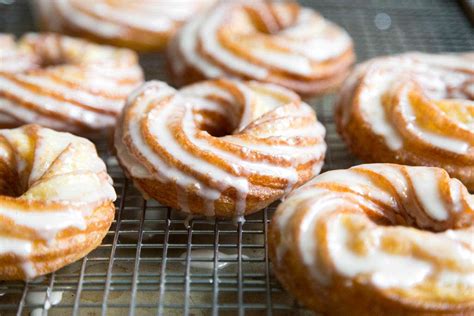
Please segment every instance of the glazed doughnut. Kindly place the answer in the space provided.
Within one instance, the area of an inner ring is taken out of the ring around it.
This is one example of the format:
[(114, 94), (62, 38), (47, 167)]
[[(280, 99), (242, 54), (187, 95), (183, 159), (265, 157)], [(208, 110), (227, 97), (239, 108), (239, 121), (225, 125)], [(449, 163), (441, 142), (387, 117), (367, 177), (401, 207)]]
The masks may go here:
[(135, 53), (129, 50), (96, 45), (82, 40), (48, 33), (40, 34), (25, 34), (16, 44), (10, 35), (0, 35), (0, 128), (16, 127), (29, 123), (35, 123), (58, 130), (84, 134), (91, 134), (113, 128), (124, 104), (127, 95), (143, 81), (142, 72)]
[(83, 257), (99, 245), (107, 232), (114, 217), (114, 201), (116, 197), (111, 180), (107, 173), (105, 165), (98, 156), (94, 145), (86, 139), (33, 125), (27, 125), (21, 128), (0, 130), (0, 280), (10, 280), (29, 279), (55, 271)]
[(106, 43), (117, 46), (121, 46), (143, 51), (155, 51), (160, 50), (166, 46), (169, 40), (181, 26), (184, 22), (199, 11), (205, 9), (213, 4), (216, 0), (97, 0), (92, 1), (72, 0), (32, 0), (40, 27), (49, 31), (64, 32), (68, 34), (84, 37), (100, 43)]
[(346, 76), (351, 65), (355, 59), (352, 41), (348, 34), (340, 27), (325, 19), (312, 9), (301, 7), (295, 3), (274, 3), (258, 0), (250, 1), (224, 1), (206, 13), (202, 14), (189, 22), (182, 28), (169, 47), (170, 69), (175, 82), (180, 85), (208, 78), (228, 77), (258, 80), (282, 85), (304, 95), (316, 95), (336, 88)]
[(474, 310), (474, 197), (459, 180), (452, 178), (441, 168), (429, 167), (412, 167), (390, 164), (368, 164), (342, 170), (331, 171), (318, 176), (291, 194), (278, 208), (269, 229), (269, 250), (275, 273), (286, 289), (302, 303), (314, 311), (330, 315), (472, 315)]
[(263, 208), (320, 172), (327, 146), (324, 141), (325, 129), (317, 120), (315, 112), (294, 93), (277, 85), (233, 80), (216, 80), (200, 82), (177, 91), (164, 83), (153, 81), (146, 83), (129, 97), (116, 133), (115, 145), (119, 161), (128, 175), (145, 196), (154, 198), (163, 204), (193, 215), (198, 215), (239, 218)]
[(440, 167), (446, 169), (451, 176), (460, 179), (470, 190), (474, 189), (474, 54), (437, 54), (407, 53), (397, 56), (376, 58), (358, 66), (345, 83), (340, 93), (336, 113), (336, 121), (338, 130), (353, 152), (367, 162), (387, 162)]

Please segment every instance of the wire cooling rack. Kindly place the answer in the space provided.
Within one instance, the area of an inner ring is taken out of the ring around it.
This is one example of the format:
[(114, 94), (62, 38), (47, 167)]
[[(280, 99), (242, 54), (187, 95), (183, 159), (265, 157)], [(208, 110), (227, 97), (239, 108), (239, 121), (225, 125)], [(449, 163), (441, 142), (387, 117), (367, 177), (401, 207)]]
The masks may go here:
[[(198, 219), (187, 220), (176, 212), (153, 201), (144, 201), (138, 191), (125, 178), (115, 159), (107, 152), (105, 144), (97, 144), (114, 180), (118, 196), (115, 221), (101, 246), (81, 260), (48, 276), (29, 282), (0, 282), (0, 315), (128, 315), (177, 315), (258, 314), (265, 313), (269, 315), (310, 313), (299, 306), (280, 286), (272, 274), (267, 249), (267, 230), (275, 205), (249, 217), (244, 224), (234, 225), (231, 221)], [(429, 52), (464, 51), (474, 49), (474, 34), (473, 29), (458, 3), (453, 0), (399, 0), (387, 1), (351, 0), (306, 0), (303, 4), (315, 7), (325, 16), (346, 28), (354, 39), (359, 60), (381, 55), (413, 50)], [(348, 167), (358, 163), (348, 152), (336, 132), (332, 116), (334, 95), (308, 101), (317, 111), (320, 120), (327, 128), (327, 141), (329, 148), (324, 169), (328, 170)], [(0, 31), (21, 34), (35, 29), (26, 0), (0, 0)], [(146, 54), (141, 59), (148, 79), (166, 79), (164, 60), (160, 54)]]

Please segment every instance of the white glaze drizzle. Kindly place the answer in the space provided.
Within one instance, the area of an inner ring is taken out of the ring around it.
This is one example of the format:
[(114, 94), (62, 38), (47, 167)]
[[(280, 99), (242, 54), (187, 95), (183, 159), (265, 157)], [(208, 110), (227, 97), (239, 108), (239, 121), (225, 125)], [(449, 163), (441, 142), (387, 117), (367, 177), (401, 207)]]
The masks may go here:
[[(287, 154), (291, 146), (283, 146), (279, 152), (277, 145), (273, 153), (267, 146), (267, 154), (278, 153), (294, 166), (283, 167), (264, 161), (250, 161), (230, 151), (217, 148), (205, 138), (197, 137), (201, 132), (196, 125), (193, 113), (195, 100), (209, 96), (219, 96), (232, 104), (224, 110), (236, 116), (236, 99), (230, 92), (216, 84), (208, 82), (187, 87), (178, 93), (164, 84), (151, 82), (135, 92), (129, 99), (129, 104), (135, 104), (134, 115), (129, 115), (129, 125), (125, 128), (126, 134), (121, 131), (116, 132), (116, 147), (121, 162), (132, 176), (140, 178), (148, 172), (158, 180), (166, 182), (174, 182), (181, 188), (178, 197), (180, 208), (189, 213), (188, 199), (184, 194), (186, 188), (195, 188), (198, 195), (203, 198), (205, 205), (204, 215), (213, 216), (214, 203), (227, 188), (234, 188), (237, 194), (235, 201), (235, 216), (242, 216), (246, 209), (246, 199), (250, 185), (247, 177), (251, 174), (256, 174), (277, 177), (286, 180), (286, 192), (290, 190), (298, 180), (298, 174), (295, 168), (298, 163), (313, 161), (318, 167), (313, 168), (314, 172), (319, 172), (326, 147), (323, 142), (325, 129), (318, 123), (312, 126), (312, 136), (320, 140), (319, 144), (306, 147), (299, 147), (291, 154)], [(211, 153), (226, 162), (232, 168), (232, 172), (227, 171), (190, 152), (179, 143), (169, 129), (168, 122), (176, 122), (179, 118), (185, 139), (199, 150)], [(191, 174), (172, 166), (144, 140), (140, 127), (141, 122), (145, 123), (152, 137), (166, 153), (195, 172), (212, 179), (210, 187)], [(236, 131), (243, 129), (255, 118), (254, 109), (255, 93), (244, 84), (236, 81), (228, 81), (227, 84), (235, 85), (244, 100), (241, 106), (242, 115)], [(197, 108), (202, 109), (205, 103), (205, 109), (223, 114), (222, 105), (215, 102), (197, 102)], [(129, 136), (134, 150), (140, 152), (139, 156), (126, 153), (124, 141)], [(306, 116), (314, 113), (303, 103), (300, 110), (296, 109), (294, 115)], [(144, 112), (152, 102), (157, 102), (171, 96), (167, 103), (154, 108), (148, 113)], [(244, 142), (232, 141), (232, 136), (226, 136), (219, 139), (241, 146), (244, 153), (247, 149)], [(266, 102), (262, 100), (268, 111), (276, 110), (274, 106), (281, 107), (286, 103)], [(144, 167), (135, 168), (141, 172), (132, 174), (135, 166), (141, 164), (142, 159), (147, 161)], [(260, 89), (272, 89), (271, 85), (261, 85)], [(277, 88), (273, 93), (281, 93), (288, 90)], [(253, 146), (252, 149), (259, 151), (260, 146)], [(265, 115), (265, 110), (255, 116)], [(313, 152), (314, 147), (319, 149)], [(292, 131), (297, 135), (298, 131)]]
[[(437, 184), (443, 179), (441, 169), (424, 167), (409, 167), (385, 164), (360, 165), (348, 170), (332, 171), (322, 174), (292, 193), (278, 208), (275, 219), (280, 235), (280, 242), (276, 248), (278, 264), (295, 244), (293, 239), (294, 219), (302, 212), (306, 212), (300, 226), (297, 246), (299, 255), (313, 276), (323, 285), (328, 285), (332, 278), (332, 265), (338, 273), (353, 279), (359, 276), (366, 276), (374, 286), (381, 288), (410, 288), (421, 284), (427, 280), (431, 280), (440, 286), (451, 285), (461, 285), (473, 288), (473, 270), (474, 250), (472, 246), (474, 231), (472, 227), (436, 233), (398, 226), (378, 226), (364, 215), (361, 207), (371, 209), (376, 213), (385, 212), (389, 209), (398, 214), (400, 207), (410, 213), (411, 199), (415, 196), (420, 200), (422, 211), (436, 221), (444, 221), (460, 209), (448, 209), (441, 195), (446, 193)], [(382, 242), (384, 238), (398, 238), (400, 243), (409, 243), (421, 251), (422, 256), (411, 253), (395, 254), (385, 249)], [(450, 187), (456, 187), (451, 195), (454, 205), (460, 205), (464, 199), (470, 196), (460, 182), (450, 178)], [(384, 178), (395, 187), (397, 197), (388, 197), (393, 191), (379, 193), (375, 190), (387, 190), (379, 184), (380, 177)], [(353, 248), (352, 243), (364, 239), (365, 251), (359, 252)], [(321, 239), (316, 238), (316, 231), (321, 230), (324, 224), (327, 230), (327, 236)], [(369, 201), (374, 198), (385, 203), (385, 211)], [(344, 187), (344, 191), (336, 191), (335, 184)], [(323, 253), (329, 255), (329, 259), (319, 260)], [(453, 263), (448, 266), (438, 263), (447, 261)], [(376, 183), (370, 179), (377, 179)]]
[(441, 221), (446, 220), (449, 216), (449, 212), (446, 206), (446, 202), (442, 200), (440, 189), (437, 179), (438, 175), (431, 170), (422, 167), (418, 169), (417, 167), (406, 169), (410, 177), (415, 193), (423, 208), (429, 216), (436, 220)]
[[(122, 109), (126, 95), (142, 81), (142, 72), (136, 60), (134, 53), (130, 51), (92, 44), (88, 42), (68, 37), (49, 34), (41, 34), (28, 33), (15, 43), (14, 50), (18, 52), (28, 52), (37, 62), (26, 69), (19, 69), (8, 75), (0, 75), (0, 91), (6, 91), (5, 95), (0, 100), (1, 122), (26, 123), (36, 123), (56, 129), (76, 132), (82, 130), (84, 125), (91, 129), (99, 130), (109, 128), (115, 124), (117, 115)], [(42, 58), (48, 61), (57, 61), (65, 64), (48, 67), (44, 69), (37, 69)], [(2, 47), (0, 51), (0, 56), (6, 49)], [(32, 72), (23, 73), (28, 70), (36, 70)]]
[[(151, 81), (145, 84), (129, 96), (129, 103), (133, 102), (140, 94), (144, 94), (141, 101), (135, 110), (137, 114), (135, 118), (131, 117), (128, 129), (129, 135), (136, 149), (148, 160), (151, 165), (156, 166), (153, 170), (148, 170), (151, 174), (159, 179), (167, 182), (173, 181), (182, 188), (196, 186), (200, 187), (198, 192), (210, 200), (215, 200), (220, 197), (220, 192), (210, 188), (193, 177), (183, 173), (167, 163), (158, 155), (152, 150), (142, 137), (140, 129), (140, 122), (144, 115), (143, 112), (152, 101), (171, 96), (175, 91), (165, 84)], [(135, 159), (122, 160), (122, 162), (129, 171), (138, 164), (141, 164)], [(119, 144), (119, 152), (126, 152), (120, 146)], [(212, 213), (212, 210), (206, 210), (206, 213)], [(127, 163), (132, 163), (132, 165), (127, 165)], [(159, 91), (156, 93), (151, 93), (155, 91)], [(185, 205), (184, 209), (188, 209)], [(181, 201), (185, 200), (182, 197)], [(213, 207), (213, 205), (209, 204), (208, 205)]]
[[(218, 60), (223, 64), (238, 72), (256, 79), (264, 79), (268, 74), (266, 69), (246, 61), (224, 48), (221, 44), (217, 37), (218, 30), (229, 9), (226, 5), (220, 5), (207, 16), (204, 23), (199, 30), (199, 36), (202, 47), (206, 52)], [(192, 65), (196, 67), (200, 65)]]
[(407, 117), (409, 124), (407, 127), (411, 129), (416, 135), (425, 141), (439, 148), (452, 152), (460, 154), (464, 154), (468, 151), (470, 146), (468, 142), (456, 139), (457, 138), (452, 137), (431, 132), (419, 126), (416, 122), (416, 116), (412, 107), (408, 99), (408, 89), (406, 86), (401, 93), (400, 108), (403, 114)]
[[(368, 254), (361, 256), (353, 252), (347, 245), (351, 240), (347, 230), (340, 218), (335, 218), (330, 221), (328, 235), (328, 246), (330, 255), (337, 270), (341, 273), (352, 278), (358, 275), (365, 274), (371, 274), (371, 282), (376, 286), (381, 288), (400, 287), (412, 287), (423, 281), (432, 271), (432, 266), (428, 263), (416, 259), (408, 256), (400, 256), (387, 253), (378, 249), (370, 250)], [(374, 228), (369, 234), (373, 234), (376, 241), (381, 238), (376, 236), (382, 232)]]
[[(24, 100), (29, 103), (33, 103), (37, 107), (42, 109), (60, 114), (64, 116), (69, 116), (74, 119), (85, 123), (95, 128), (100, 128), (104, 126), (108, 126), (113, 125), (115, 120), (111, 117), (97, 113), (86, 111), (74, 104), (60, 101), (54, 98), (39, 95), (27, 89), (25, 89), (5, 78), (0, 78), (0, 90), (8, 91), (10, 93)], [(7, 108), (1, 110), (15, 112), (16, 108), (11, 109)]]
[(399, 133), (389, 122), (386, 111), (380, 103), (383, 94), (392, 82), (390, 77), (382, 73), (374, 71), (371, 78), (370, 76), (371, 81), (366, 80), (364, 84), (367, 88), (360, 92), (359, 101), (361, 105), (361, 109), (365, 117), (370, 121), (371, 127), (376, 134), (383, 136), (389, 148), (393, 150), (399, 150), (403, 145), (403, 141)]
[[(208, 78), (214, 78), (235, 73), (252, 78), (262, 80), (268, 76), (270, 69), (276, 69), (291, 74), (311, 78), (317, 74), (317, 69), (313, 66), (313, 62), (321, 63), (341, 55), (351, 47), (352, 43), (350, 38), (344, 30), (327, 21), (314, 11), (306, 8), (300, 8), (294, 24), (265, 37), (265, 39), (273, 42), (277, 49), (268, 45), (258, 37), (251, 40), (249, 45), (253, 48), (245, 51), (254, 59), (258, 60), (258, 63), (248, 61), (247, 57), (241, 56), (224, 45), (219, 38), (221, 28), (231, 21), (233, 12), (243, 11), (244, 6), (251, 7), (260, 13), (262, 18), (272, 25), (276, 23), (270, 13), (261, 11), (267, 9), (262, 1), (224, 1), (208, 12), (197, 17), (184, 26), (170, 49), (172, 56), (172, 67), (178, 74), (183, 72), (187, 64), (200, 71)], [(273, 4), (274, 8), (278, 10), (278, 4)], [(244, 30), (241, 36), (247, 36)], [(227, 71), (222, 65), (231, 70)], [(249, 30), (254, 26), (248, 26)]]
[[(393, 122), (382, 101), (382, 97), (405, 82), (413, 82), (419, 85), (428, 98), (437, 99), (451, 99), (464, 98), (463, 102), (468, 106), (472, 103), (467, 95), (458, 90), (463, 84), (472, 80), (472, 62), (460, 55), (435, 55), (416, 53), (408, 53), (399, 56), (378, 58), (359, 65), (348, 79), (342, 89), (341, 98), (346, 98), (338, 103), (341, 108), (343, 117), (343, 124), (348, 124), (355, 104), (360, 106), (364, 121), (368, 123), (375, 134), (382, 136), (388, 147), (394, 151), (400, 150), (404, 145), (404, 138)], [(399, 104), (400, 110), (407, 122), (406, 128), (423, 142), (442, 150), (461, 155), (465, 155), (472, 149), (472, 145), (467, 141), (448, 134), (440, 134), (424, 129), (417, 124), (413, 108), (408, 96), (409, 88), (413, 85), (408, 85), (402, 89)], [(359, 86), (358, 93), (355, 100), (349, 100), (355, 86)], [(467, 131), (474, 132), (471, 126), (458, 122)]]
[(123, 36), (128, 36), (130, 28), (142, 31), (160, 33), (173, 31), (176, 26), (181, 23), (200, 10), (212, 4), (215, 0), (187, 0), (173, 1), (172, 5), (167, 1), (121, 1), (112, 3), (108, 1), (99, 0), (91, 4), (75, 0), (34, 0), (40, 15), (44, 20), (48, 21), (48, 27), (56, 31), (61, 31), (62, 27), (71, 24), (76, 28), (80, 28), (103, 37), (111, 38)]
[[(36, 238), (32, 239), (22, 236), (9, 236), (0, 234), (0, 255), (12, 254), (19, 258), (20, 265), (27, 278), (34, 278), (37, 274), (35, 263), (30, 258), (34, 251), (36, 242), (44, 243), (48, 246), (53, 246), (56, 241), (56, 235), (66, 229), (73, 228), (80, 230), (85, 230), (88, 224), (87, 219), (94, 209), (104, 203), (114, 201), (116, 197), (110, 178), (106, 173), (105, 165), (98, 156), (91, 142), (73, 135), (27, 125), (23, 128), (11, 130), (0, 130), (0, 134), (9, 143), (36, 147), (30, 149), (34, 154), (35, 159), (31, 165), (26, 178), (28, 178), (26, 191), (19, 197), (14, 199), (6, 199), (0, 195), (0, 216), (13, 222), (20, 230), (22, 226), (34, 233)], [(1, 155), (0, 159), (8, 160), (12, 154), (17, 162), (17, 169), (21, 176), (26, 170), (26, 158), (21, 156), (29, 152), (23, 147), (14, 147), (18, 152), (5, 155)], [(29, 143), (24, 140), (36, 136), (36, 142)], [(77, 147), (78, 151), (73, 151)]]
[(8, 237), (3, 236), (0, 240), (0, 254), (11, 253), (17, 255), (21, 257), (26, 257), (30, 255), (32, 251), (33, 246), (31, 242), (27, 240)]
[(86, 228), (85, 214), (77, 210), (65, 209), (58, 212), (51, 211), (29, 212), (26, 217), (21, 207), (19, 210), (8, 208), (2, 208), (0, 211), (0, 216), (4, 217), (12, 221), (18, 225), (33, 229), (41, 238), (49, 243), (53, 242), (54, 238), (56, 237), (57, 233), (67, 228), (73, 227), (82, 230)]

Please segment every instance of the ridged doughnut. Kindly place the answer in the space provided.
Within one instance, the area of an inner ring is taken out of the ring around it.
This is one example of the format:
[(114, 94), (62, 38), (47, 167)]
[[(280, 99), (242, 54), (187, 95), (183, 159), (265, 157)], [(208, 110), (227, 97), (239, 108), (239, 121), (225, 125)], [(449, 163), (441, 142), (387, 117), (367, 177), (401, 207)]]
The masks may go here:
[(320, 94), (337, 87), (346, 76), (351, 65), (355, 59), (352, 41), (348, 34), (340, 27), (325, 19), (312, 9), (301, 7), (295, 3), (273, 2), (258, 0), (247, 1), (223, 1), (208, 12), (197, 16), (183, 27), (169, 46), (170, 69), (175, 82), (180, 85), (201, 80), (205, 78), (217, 78), (225, 76), (234, 78), (251, 79), (279, 84), (305, 95)]
[(84, 134), (91, 134), (113, 128), (117, 118), (123, 107), (126, 96), (143, 81), (142, 71), (138, 63), (137, 55), (132, 51), (93, 44), (83, 40), (49, 33), (29, 34), (24, 35), (16, 44), (12, 36), (0, 34), (0, 128), (16, 127), (29, 123), (35, 123), (58, 130)]
[(142, 51), (155, 51), (163, 49), (171, 38), (182, 25), (188, 19), (198, 12), (212, 5), (217, 0), (96, 0), (92, 1), (74, 0), (33, 0), (34, 7), (40, 27), (45, 30), (59, 32), (88, 38), (97, 42), (126, 47)]
[(191, 214), (224, 217), (238, 217), (260, 210), (319, 173), (324, 159), (326, 145), (324, 141), (325, 129), (317, 120), (315, 112), (294, 93), (277, 85), (231, 80), (202, 81), (177, 91), (164, 83), (153, 81), (145, 84), (130, 96), (116, 132), (115, 144), (119, 161), (136, 185), (146, 196), (151, 197), (164, 204)]
[(390, 162), (411, 165), (434, 166), (444, 168), (453, 176), (461, 180), (470, 190), (474, 190), (474, 54), (443, 54), (437, 55), (417, 53), (407, 53), (397, 56), (376, 58), (358, 66), (345, 83), (340, 93), (336, 113), (336, 120), (339, 131), (354, 153), (365, 161), (374, 162)]
[(116, 195), (104, 163), (98, 156), (94, 145), (87, 140), (70, 134), (57, 132), (34, 125), (27, 125), (21, 128), (0, 130), (0, 280), (29, 279), (55, 271), (81, 258), (98, 246), (107, 232), (114, 217), (114, 202)]
[(269, 229), (269, 250), (276, 276), (299, 301), (315, 311), (331, 315), (474, 315), (474, 197), (458, 179), (450, 178), (444, 169), (429, 167), (412, 167), (390, 164), (369, 164), (322, 174), (295, 191), (278, 207)]

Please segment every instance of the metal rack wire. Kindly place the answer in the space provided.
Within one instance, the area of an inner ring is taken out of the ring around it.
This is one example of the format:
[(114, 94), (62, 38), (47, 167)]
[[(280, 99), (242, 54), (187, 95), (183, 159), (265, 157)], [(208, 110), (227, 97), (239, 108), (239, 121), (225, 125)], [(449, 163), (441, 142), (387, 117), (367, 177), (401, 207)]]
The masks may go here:
[[(138, 191), (125, 178), (115, 159), (107, 152), (105, 144), (97, 144), (114, 180), (118, 196), (115, 220), (102, 245), (82, 260), (43, 278), (28, 282), (0, 282), (0, 315), (22, 315), (30, 313), (37, 315), (94, 315), (119, 314), (138, 315), (157, 314), (176, 315), (258, 314), (265, 313), (269, 315), (307, 313), (280, 286), (272, 275), (267, 246), (267, 230), (275, 205), (247, 218), (246, 222), (235, 226), (231, 221), (199, 219), (187, 220), (176, 212), (153, 201), (144, 201)], [(474, 31), (456, 1), (430, 0), (373, 1), (363, 0), (306, 0), (303, 4), (315, 7), (327, 17), (345, 27), (353, 36), (359, 60), (381, 55), (413, 50), (432, 52), (474, 50)], [(325, 170), (349, 167), (357, 162), (348, 152), (336, 133), (332, 115), (333, 95), (308, 101), (317, 110), (319, 119), (327, 128), (328, 151)], [(34, 28), (27, 0), (0, 0), (0, 31), (21, 34)], [(141, 57), (148, 78), (166, 80), (163, 57), (158, 54), (148, 54)]]

